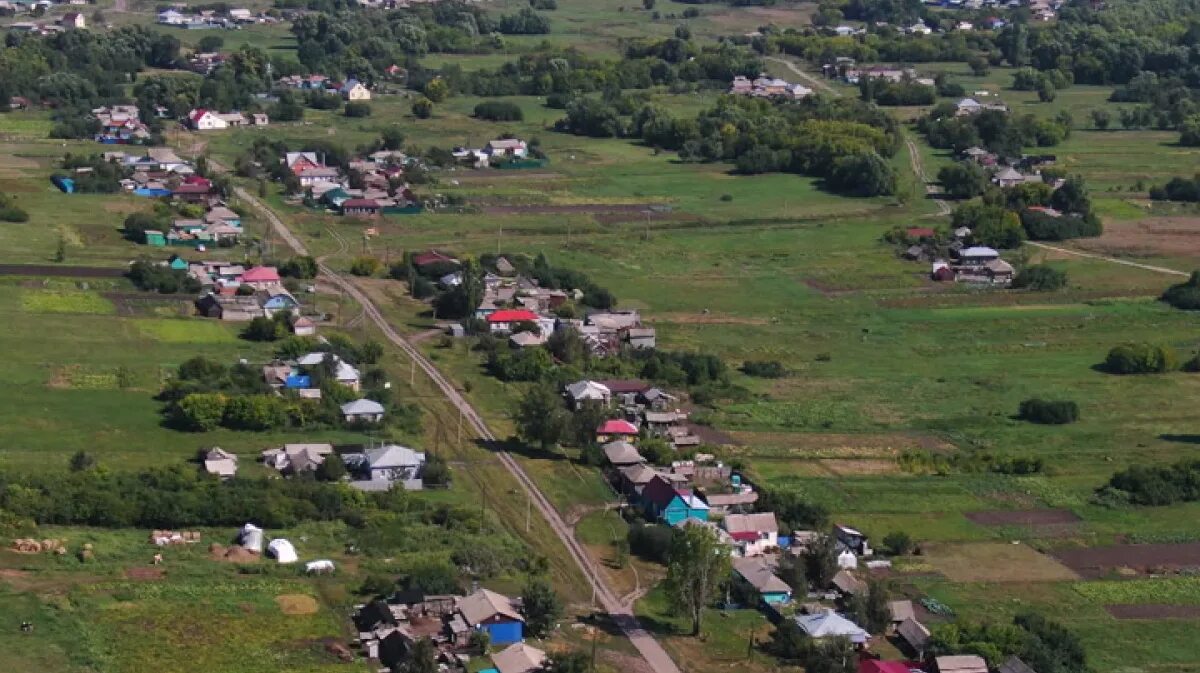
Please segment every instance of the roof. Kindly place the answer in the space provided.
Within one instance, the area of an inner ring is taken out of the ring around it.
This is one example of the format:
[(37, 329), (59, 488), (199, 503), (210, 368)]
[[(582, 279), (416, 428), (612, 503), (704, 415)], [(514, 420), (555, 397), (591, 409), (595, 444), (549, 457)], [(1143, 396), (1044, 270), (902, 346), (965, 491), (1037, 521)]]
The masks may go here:
[(348, 199), (342, 203), (342, 209), (353, 208), (379, 208), (380, 206), (378, 202), (373, 199)]
[(617, 441), (608, 443), (603, 446), (604, 453), (611, 464), (616, 465), (629, 465), (643, 463), (645, 460), (633, 445), (624, 441)]
[(841, 570), (832, 578), (832, 583), (840, 592), (848, 594), (857, 594), (866, 589), (866, 584), (846, 570)]
[(526, 322), (533, 322), (537, 320), (537, 315), (531, 311), (520, 309), (504, 309), (493, 312), (487, 316), (487, 321), (491, 323)]
[(725, 529), (732, 534), (749, 532), (764, 533), (778, 532), (778, 524), (774, 513), (770, 512), (749, 514), (730, 514), (725, 517), (723, 523)]
[(263, 266), (251, 268), (243, 273), (241, 279), (244, 282), (276, 282), (280, 281), (280, 277), (275, 267)]
[(597, 429), (597, 434), (618, 434), (637, 435), (639, 432), (638, 428), (630, 422), (623, 419), (609, 419), (602, 423)]
[(923, 237), (932, 237), (936, 234), (934, 228), (924, 227), (912, 227), (905, 230), (907, 235), (920, 238)]
[(396, 467), (418, 466), (424, 463), (425, 455), (407, 447), (392, 444), (364, 451), (369, 466), (373, 469), (382, 469)]
[(748, 583), (761, 593), (791, 593), (792, 588), (775, 575), (772, 566), (765, 560), (760, 557), (753, 558), (737, 558), (732, 561), (734, 571)]
[(459, 611), (470, 626), (474, 626), (494, 617), (498, 616), (517, 621), (524, 621), (514, 605), (512, 600), (505, 596), (486, 589), (481, 589), (461, 599), (457, 606)]
[(824, 612), (797, 616), (793, 618), (801, 629), (812, 638), (839, 637), (846, 637), (853, 642), (860, 643), (864, 642), (869, 638), (869, 634), (855, 623), (832, 610), (828, 610)]
[(623, 468), (621, 470), (622, 475), (633, 484), (645, 484), (649, 482), (659, 475), (658, 471), (643, 464), (638, 464)]
[(900, 661), (886, 661), (871, 659), (860, 659), (858, 669), (858, 673), (910, 673), (910, 666)]
[(994, 259), (988, 261), (984, 266), (990, 271), (997, 273), (1013, 273), (1014, 269), (1012, 265), (1001, 259)]
[(607, 387), (614, 394), (641, 393), (650, 390), (652, 386), (644, 381), (633, 379), (618, 379), (614, 380), (599, 380), (597, 382)]
[(1006, 167), (995, 174), (995, 179), (1000, 180), (1023, 180), (1024, 176), (1012, 168), (1010, 167)]
[(705, 494), (704, 496), (710, 507), (726, 507), (740, 505), (749, 505), (757, 502), (759, 496), (757, 492), (750, 491), (750, 492), (726, 494), (721, 493)]
[(961, 250), (958, 257), (998, 257), (999, 253), (993, 248), (982, 246), (975, 246)]
[(572, 398), (577, 400), (582, 399), (595, 399), (598, 397), (607, 397), (612, 394), (608, 387), (594, 381), (588, 380), (581, 380), (566, 386), (565, 391)]
[(210, 114), (208, 110), (203, 108), (199, 108), (194, 110), (189, 114), (189, 118), (193, 123), (204, 117), (206, 114)]
[(927, 643), (930, 637), (930, 633), (928, 629), (914, 618), (910, 618), (905, 620), (898, 625), (896, 630), (898, 635), (902, 638), (912, 647), (917, 650), (923, 649)]
[(900, 622), (915, 617), (914, 607), (911, 600), (898, 600), (889, 602), (889, 608), (893, 622)]
[(935, 660), (937, 669), (939, 673), (988, 673), (988, 668), (986, 662), (982, 657), (975, 655), (953, 655), (938, 657)]
[(516, 643), (491, 656), (492, 662), (499, 673), (527, 673), (542, 667), (546, 658), (545, 652), (522, 643)]
[(1032, 668), (1017, 656), (1012, 656), (1003, 663), (997, 668), (998, 673), (1037, 673)]
[(376, 402), (364, 398), (341, 405), (341, 412), (344, 414), (383, 414), (385, 410), (383, 406)]
[(432, 250), (413, 256), (413, 262), (417, 267), (440, 262), (444, 262), (458, 264), (458, 260), (450, 256), (435, 250)]

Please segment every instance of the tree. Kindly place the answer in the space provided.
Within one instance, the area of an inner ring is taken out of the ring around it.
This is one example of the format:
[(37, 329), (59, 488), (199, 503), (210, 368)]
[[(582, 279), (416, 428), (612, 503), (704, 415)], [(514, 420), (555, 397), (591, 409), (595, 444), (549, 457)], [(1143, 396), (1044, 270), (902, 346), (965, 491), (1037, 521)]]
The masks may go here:
[(347, 117), (354, 118), (363, 118), (371, 116), (372, 109), (369, 103), (358, 101), (353, 101), (346, 104), (343, 110), (343, 114)]
[(1056, 401), (1033, 398), (1022, 401), (1019, 406), (1018, 415), (1021, 419), (1040, 424), (1068, 424), (1076, 421), (1079, 416), (1079, 407), (1074, 401), (1060, 400)]
[(669, 561), (665, 586), (672, 605), (692, 621), (692, 636), (700, 635), (704, 609), (711, 603), (720, 586), (730, 575), (730, 559), (727, 551), (710, 529), (700, 526), (687, 526), (674, 534), (669, 554)]
[(61, 263), (66, 261), (67, 257), (67, 246), (65, 237), (61, 235), (58, 238), (54, 258), (53, 258), (56, 263)]
[(93, 468), (97, 465), (97, 461), (93, 455), (81, 450), (72, 455), (69, 463), (70, 471), (75, 472), (82, 472), (87, 471)]
[(799, 626), (793, 619), (783, 619), (779, 623), (765, 647), (766, 651), (787, 663), (802, 663), (807, 659), (815, 643)]
[(224, 417), (227, 399), (224, 395), (217, 393), (194, 393), (185, 396), (174, 405), (174, 416), (179, 425), (185, 429), (201, 432), (211, 431), (218, 427)]
[(990, 70), (989, 64), (986, 58), (978, 54), (973, 54), (967, 59), (967, 64), (973, 75), (979, 77), (986, 76)]
[(1012, 284), (1013, 288), (1023, 288), (1038, 291), (1053, 291), (1065, 287), (1067, 283), (1067, 272), (1045, 265), (1032, 265), (1024, 268), (1016, 275)]
[(1184, 146), (1191, 147), (1200, 146), (1200, 115), (1193, 115), (1183, 120), (1179, 127), (1180, 133), (1180, 144)]
[(347, 470), (345, 464), (340, 455), (336, 453), (332, 453), (325, 458), (315, 471), (315, 475), (318, 480), (326, 482), (337, 482), (342, 480), (347, 474)]
[(655, 0), (642, 0), (643, 8), (647, 11), (653, 10), (656, 4)]
[(1177, 358), (1173, 349), (1165, 346), (1146, 343), (1125, 343), (1112, 348), (1105, 359), (1104, 367), (1108, 372), (1121, 375), (1155, 373), (1161, 373), (1173, 370), (1177, 367)]
[(251, 320), (241, 332), (241, 337), (250, 341), (265, 342), (274, 341), (287, 335), (286, 326), (282, 324), (282, 321), (262, 316), (257, 316)]
[(1048, 79), (1042, 79), (1037, 86), (1037, 91), (1038, 97), (1041, 102), (1050, 102), (1054, 101), (1057, 95), (1057, 91), (1053, 83)]
[(889, 593), (885, 584), (877, 580), (868, 581), (867, 590), (851, 597), (847, 607), (848, 616), (857, 624), (872, 634), (879, 634), (886, 630), (891, 623), (891, 612), (889, 606)]
[(904, 556), (911, 552), (913, 545), (911, 537), (906, 533), (902, 531), (894, 531), (887, 534), (883, 539), (883, 543), (889, 554), (895, 556)]
[(204, 53), (211, 53), (219, 51), (224, 44), (224, 38), (218, 35), (207, 35), (199, 40), (197, 47), (198, 51)]
[(809, 583), (817, 590), (828, 588), (838, 570), (836, 541), (831, 535), (821, 534), (810, 541), (804, 552), (805, 573)]
[(1065, 213), (1074, 213), (1085, 217), (1091, 214), (1090, 198), (1083, 178), (1079, 175), (1072, 175), (1067, 177), (1062, 185), (1051, 196), (1050, 205)]
[(375, 276), (383, 267), (382, 263), (378, 258), (362, 256), (354, 259), (350, 267), (350, 274), (357, 276), (368, 277)]
[(545, 579), (538, 577), (532, 577), (526, 584), (522, 592), (523, 604), (523, 609), (527, 631), (534, 637), (543, 638), (548, 635), (555, 621), (562, 613), (562, 604), (554, 590)]
[(548, 384), (536, 384), (528, 389), (520, 401), (516, 415), (516, 424), (519, 437), (525, 442), (538, 445), (542, 450), (548, 450), (560, 442), (567, 428), (568, 413), (563, 406), (563, 402), (554, 387)]
[(972, 230), (972, 238), (977, 244), (998, 248), (1016, 248), (1025, 240), (1026, 234), (1019, 217), (1014, 213), (1001, 206), (972, 203), (957, 207), (952, 216), (952, 225), (955, 229), (964, 225)]
[(450, 87), (448, 83), (440, 77), (435, 77), (426, 84), (423, 91), (425, 97), (434, 103), (440, 103), (445, 101), (450, 95)]
[(988, 176), (981, 165), (972, 162), (959, 162), (945, 166), (940, 169), (937, 177), (947, 195), (954, 198), (967, 199), (980, 195), (987, 189), (989, 183)]
[(414, 101), (412, 105), (412, 112), (414, 116), (420, 119), (427, 119), (431, 117), (433, 112), (433, 102), (429, 99), (423, 96)]
[(385, 128), (381, 133), (380, 143), (383, 150), (393, 151), (400, 150), (403, 146), (406, 137), (403, 131), (399, 126), (392, 125)]
[(836, 192), (865, 197), (895, 194), (898, 178), (895, 168), (876, 152), (870, 152), (853, 154), (836, 159), (831, 173), (828, 178), (829, 187)]
[(1091, 117), (1094, 127), (1098, 130), (1108, 130), (1112, 120), (1111, 112), (1105, 108), (1098, 108), (1091, 111)]
[(805, 673), (855, 673), (858, 669), (858, 657), (854, 646), (847, 638), (841, 637), (825, 638), (814, 644), (805, 661)]
[(438, 673), (439, 668), (437, 662), (437, 648), (429, 638), (419, 638), (410, 648), (407, 659), (392, 669), (397, 673)]
[(1200, 310), (1200, 271), (1194, 271), (1186, 282), (1170, 286), (1161, 296), (1161, 300), (1176, 308), (1184, 310)]

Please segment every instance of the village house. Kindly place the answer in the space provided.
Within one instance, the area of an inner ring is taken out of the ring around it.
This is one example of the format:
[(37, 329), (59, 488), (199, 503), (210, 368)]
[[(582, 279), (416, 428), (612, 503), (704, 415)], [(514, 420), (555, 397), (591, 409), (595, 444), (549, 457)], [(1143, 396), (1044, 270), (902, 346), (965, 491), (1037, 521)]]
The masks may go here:
[(640, 497), (647, 484), (657, 477), (668, 478), (657, 470), (642, 463), (638, 463), (618, 468), (620, 492), (630, 498)]
[(759, 557), (755, 558), (736, 558), (731, 562), (735, 581), (739, 581), (747, 585), (755, 591), (763, 603), (773, 605), (784, 604), (791, 600), (793, 593), (792, 588), (775, 574), (776, 565), (774, 560)]
[(343, 457), (348, 469), (355, 476), (350, 485), (361, 490), (373, 491), (386, 490), (397, 484), (408, 490), (422, 490), (423, 484), (420, 475), (426, 460), (426, 454), (400, 445), (388, 444), (383, 446), (368, 449), (360, 453), (347, 454)]
[(616, 441), (605, 444), (601, 447), (609, 464), (617, 468), (640, 464), (645, 462), (645, 458), (641, 456), (634, 445), (624, 441)]
[(320, 366), (327, 361), (333, 365), (333, 377), (340, 384), (355, 391), (360, 389), (361, 374), (358, 369), (346, 362), (336, 354), (318, 351), (303, 355), (295, 361), (298, 367), (307, 368)]
[(502, 309), (489, 313), (486, 317), (491, 333), (496, 334), (510, 333), (516, 326), (522, 323), (537, 323), (538, 317), (534, 312), (523, 309)]
[(372, 199), (360, 198), (352, 198), (342, 202), (341, 207), (342, 215), (350, 217), (359, 217), (372, 218), (377, 217), (382, 213), (382, 208), (378, 202)]
[(458, 600), (457, 611), (470, 629), (486, 632), (489, 636), (491, 645), (503, 646), (523, 641), (525, 621), (518, 608), (512, 599), (486, 589), (480, 589)]
[(203, 466), (206, 473), (216, 476), (221, 479), (230, 479), (236, 475), (238, 467), (238, 459), (236, 455), (225, 451), (218, 447), (214, 447), (203, 454)]
[(692, 518), (706, 520), (708, 516), (708, 505), (690, 490), (679, 488), (669, 480), (661, 476), (655, 476), (641, 491), (640, 500), (647, 519), (663, 521), (666, 525), (673, 525), (685, 519)]
[(871, 556), (872, 553), (867, 536), (856, 529), (840, 524), (835, 524), (833, 530), (837, 548), (841, 550), (845, 549), (850, 551), (859, 556)]
[(925, 650), (931, 637), (930, 631), (922, 624), (914, 618), (908, 618), (897, 625), (895, 629), (896, 634), (910, 649), (913, 654), (919, 659), (924, 657)]
[(590, 380), (582, 380), (565, 386), (565, 394), (573, 409), (578, 410), (586, 404), (596, 404), (606, 407), (612, 402), (612, 392), (606, 385)]
[(296, 443), (283, 445), (283, 447), (265, 450), (261, 454), (264, 465), (283, 474), (295, 474), (308, 471), (314, 471), (325, 461), (326, 457), (334, 453), (334, 448), (331, 444), (323, 443)]
[(210, 293), (197, 300), (196, 305), (198, 312), (203, 316), (231, 322), (245, 322), (264, 315), (261, 304), (257, 298), (253, 296), (223, 295)]
[(482, 154), (488, 158), (525, 158), (529, 152), (525, 141), (513, 138), (514, 139), (498, 139), (489, 141), (482, 149)]
[(228, 128), (228, 122), (220, 115), (210, 110), (201, 108), (191, 111), (188, 115), (188, 125), (194, 130), (200, 131), (207, 130), (222, 130)]
[(778, 525), (774, 513), (768, 512), (748, 514), (727, 514), (720, 524), (735, 542), (735, 555), (744, 557), (757, 556), (778, 548)]
[(355, 79), (349, 79), (339, 88), (338, 92), (345, 101), (366, 101), (371, 99), (371, 91), (363, 84)]
[(545, 652), (522, 643), (515, 643), (491, 656), (494, 669), (499, 673), (532, 673), (542, 669), (547, 659)]
[(870, 634), (852, 621), (832, 610), (828, 609), (821, 612), (795, 616), (794, 620), (801, 630), (811, 638), (816, 639), (835, 637), (845, 638), (857, 646), (861, 647), (865, 645), (870, 638)]
[(709, 507), (710, 515), (724, 517), (730, 514), (741, 513), (746, 513), (752, 510), (759, 497), (758, 493), (751, 490), (745, 490), (734, 493), (701, 493)]
[(988, 673), (989, 669), (985, 660), (977, 655), (954, 655), (936, 657), (934, 661), (936, 673)]
[(629, 421), (622, 419), (610, 419), (603, 422), (596, 430), (597, 443), (604, 443), (620, 439), (638, 437), (639, 433), (638, 427)]
[(385, 414), (385, 408), (375, 401), (363, 398), (341, 405), (340, 409), (344, 420), (349, 423), (378, 423), (382, 421)]

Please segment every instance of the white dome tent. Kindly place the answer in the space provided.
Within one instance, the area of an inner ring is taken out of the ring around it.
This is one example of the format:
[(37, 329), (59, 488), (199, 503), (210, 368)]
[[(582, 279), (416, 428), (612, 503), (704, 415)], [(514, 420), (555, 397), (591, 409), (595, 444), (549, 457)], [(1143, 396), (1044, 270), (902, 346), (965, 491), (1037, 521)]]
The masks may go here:
[(267, 547), (268, 555), (276, 559), (277, 563), (284, 564), (294, 563), (298, 561), (298, 556), (294, 547), (287, 539), (278, 538), (272, 540)]

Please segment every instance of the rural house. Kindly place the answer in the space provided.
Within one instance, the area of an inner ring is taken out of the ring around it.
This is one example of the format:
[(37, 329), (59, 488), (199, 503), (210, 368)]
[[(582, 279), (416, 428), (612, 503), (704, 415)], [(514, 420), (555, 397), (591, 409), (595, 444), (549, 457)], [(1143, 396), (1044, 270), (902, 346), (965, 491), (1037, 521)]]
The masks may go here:
[(466, 625), (472, 629), (487, 632), (492, 645), (507, 645), (521, 641), (524, 636), (524, 620), (512, 599), (486, 589), (480, 589), (458, 600), (457, 609)]
[(988, 673), (988, 667), (985, 660), (981, 657), (976, 655), (955, 655), (951, 656), (943, 656), (935, 658), (935, 667), (937, 673)]
[(744, 513), (750, 511), (759, 498), (758, 493), (748, 490), (735, 493), (703, 493), (702, 496), (709, 506), (711, 515), (724, 517), (732, 513)]
[(295, 444), (286, 444), (281, 448), (270, 449), (263, 451), (261, 455), (264, 465), (285, 474), (293, 474), (316, 470), (334, 450), (332, 444), (322, 443), (297, 443)]
[(839, 550), (843, 549), (847, 549), (860, 556), (870, 556), (872, 553), (867, 536), (861, 532), (853, 528), (839, 524), (834, 524), (834, 536)]
[(571, 404), (572, 408), (578, 410), (585, 404), (592, 403), (608, 406), (611, 401), (612, 394), (608, 387), (600, 383), (588, 380), (581, 380), (566, 386), (565, 393)]
[(778, 577), (775, 573), (775, 567), (774, 562), (761, 558), (735, 558), (732, 563), (735, 581), (741, 581), (753, 589), (764, 603), (771, 604), (781, 604), (790, 601), (793, 593), (791, 587)]
[(517, 139), (496, 139), (488, 142), (482, 149), (483, 154), (489, 157), (502, 157), (523, 158), (527, 156), (528, 152), (527, 146), (524, 141)]
[(344, 458), (348, 468), (357, 478), (350, 484), (361, 490), (388, 490), (395, 484), (400, 484), (407, 490), (420, 490), (423, 486), (420, 475), (427, 456), (410, 448), (394, 444), (389, 444), (354, 454), (346, 454)]
[(371, 99), (371, 92), (366, 86), (356, 79), (348, 79), (338, 90), (339, 94), (347, 101), (366, 101)]
[(364, 398), (341, 405), (340, 410), (345, 421), (349, 423), (378, 423), (382, 421), (385, 413), (384, 407), (377, 402)]
[(488, 314), (486, 318), (490, 331), (494, 334), (510, 333), (518, 325), (522, 323), (536, 323), (538, 319), (537, 315), (531, 311), (522, 309), (501, 309)]
[(609, 463), (615, 467), (619, 468), (644, 463), (645, 459), (640, 455), (635, 446), (625, 441), (619, 440), (605, 444), (602, 448)]
[(620, 439), (631, 438), (635, 438), (639, 435), (639, 431), (636, 425), (624, 419), (610, 419), (602, 423), (596, 430), (597, 443), (605, 443)]
[(491, 658), (495, 669), (499, 673), (531, 673), (541, 670), (546, 661), (546, 653), (523, 643), (514, 643), (500, 652), (493, 654)]
[(215, 447), (204, 453), (203, 460), (204, 471), (221, 479), (229, 479), (236, 476), (238, 465), (238, 457), (217, 447)]
[(870, 636), (868, 632), (850, 620), (829, 609), (824, 611), (812, 614), (798, 615), (793, 618), (801, 630), (813, 639), (819, 639), (833, 637), (843, 637), (858, 646), (862, 646), (869, 640)]
[(922, 658), (931, 636), (930, 631), (922, 624), (914, 618), (911, 617), (899, 623), (896, 627), (896, 635), (904, 642), (918, 658)]
[(768, 512), (749, 514), (727, 514), (722, 522), (722, 526), (735, 542), (735, 555), (747, 557), (752, 556), (758, 556), (778, 547), (778, 525), (774, 513)]
[(209, 110), (202, 108), (191, 111), (188, 115), (188, 125), (194, 130), (200, 131), (205, 130), (222, 130), (228, 127), (227, 121), (217, 114)]
[(668, 525), (672, 525), (689, 518), (708, 520), (708, 505), (690, 490), (677, 488), (669, 479), (658, 476), (650, 480), (642, 490), (640, 499), (647, 519), (660, 519)]

